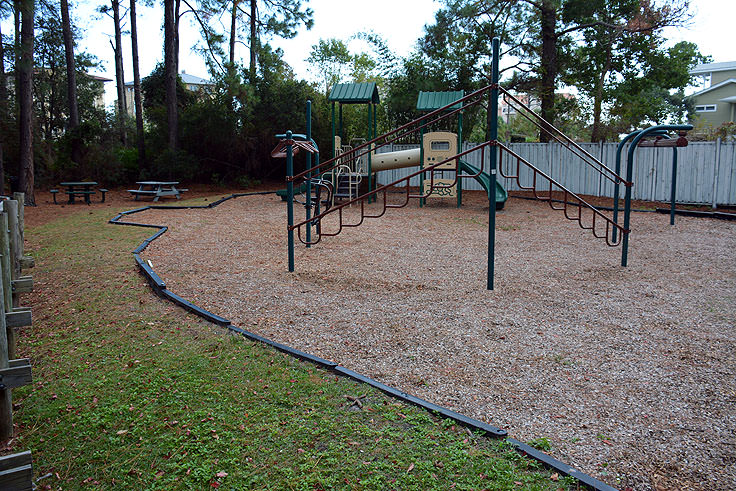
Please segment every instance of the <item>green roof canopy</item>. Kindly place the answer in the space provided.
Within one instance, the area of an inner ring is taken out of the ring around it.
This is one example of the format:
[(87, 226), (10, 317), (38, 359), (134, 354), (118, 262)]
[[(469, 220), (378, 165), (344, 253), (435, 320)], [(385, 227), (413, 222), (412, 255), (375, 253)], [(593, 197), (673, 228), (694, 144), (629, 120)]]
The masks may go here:
[[(420, 111), (433, 111), (445, 106), (464, 97), (464, 91), (428, 92), (420, 91), (418, 96), (416, 109)], [(450, 107), (448, 110), (452, 110), (460, 108), (462, 104), (458, 103)]]
[(346, 104), (368, 104), (372, 103), (376, 104), (380, 103), (378, 90), (375, 82), (364, 82), (362, 83), (344, 83), (336, 84), (331, 91), (328, 100), (332, 102), (338, 102)]

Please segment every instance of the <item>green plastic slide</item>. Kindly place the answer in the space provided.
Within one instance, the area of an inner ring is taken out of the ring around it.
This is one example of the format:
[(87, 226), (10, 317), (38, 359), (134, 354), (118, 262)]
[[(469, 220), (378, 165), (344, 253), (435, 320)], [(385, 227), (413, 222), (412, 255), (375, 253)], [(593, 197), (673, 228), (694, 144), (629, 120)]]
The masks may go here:
[[(475, 179), (483, 188), (487, 193), (490, 199), (491, 176), (484, 172), (480, 172), (480, 169), (465, 161), (460, 160), (460, 170), (468, 174), (479, 174)], [(498, 181), (496, 181), (496, 210), (504, 209), (503, 208), (508, 198), (508, 193)]]

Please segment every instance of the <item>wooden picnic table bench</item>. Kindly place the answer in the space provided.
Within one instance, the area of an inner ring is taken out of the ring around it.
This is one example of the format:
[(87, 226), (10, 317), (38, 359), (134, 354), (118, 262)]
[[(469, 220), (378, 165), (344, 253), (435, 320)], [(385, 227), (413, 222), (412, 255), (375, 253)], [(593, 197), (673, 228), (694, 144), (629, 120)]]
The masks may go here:
[(97, 182), (61, 182), (60, 186), (67, 188), (65, 192), (68, 196), (68, 204), (75, 204), (75, 197), (79, 196), (84, 198), (84, 202), (89, 205), (91, 202), (90, 196), (97, 193), (92, 187), (98, 184)]
[(181, 199), (181, 193), (188, 190), (184, 189), (177, 189), (178, 181), (138, 181), (139, 189), (129, 189), (128, 192), (135, 197), (133, 199), (137, 201), (140, 196), (153, 196), (153, 201), (158, 201), (160, 197), (169, 196), (173, 196), (177, 199)]

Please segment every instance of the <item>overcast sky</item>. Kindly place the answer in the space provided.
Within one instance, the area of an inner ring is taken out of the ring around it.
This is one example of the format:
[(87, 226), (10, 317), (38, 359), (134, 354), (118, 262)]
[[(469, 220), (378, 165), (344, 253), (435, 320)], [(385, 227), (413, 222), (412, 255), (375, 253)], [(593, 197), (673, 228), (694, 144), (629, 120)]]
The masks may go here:
[[(311, 0), (305, 3), (314, 10), (314, 25), (311, 31), (301, 30), (293, 40), (272, 40), (272, 44), (284, 49), (284, 58), (294, 69), (298, 77), (311, 79), (305, 60), (309, 55), (310, 49), (321, 38), (335, 38), (346, 39), (357, 32), (371, 30), (381, 35), (397, 55), (405, 56), (412, 50), (417, 39), (422, 35), (425, 24), (432, 23), (440, 3), (433, 0)], [(736, 17), (736, 0), (690, 0), (696, 17), (688, 29), (671, 29), (665, 33), (672, 42), (687, 40), (698, 44), (701, 52), (713, 56), (714, 61), (736, 61), (736, 45), (733, 41), (733, 22)], [(79, 47), (103, 60), (103, 69), (96, 73), (114, 80), (114, 67), (110, 42), (112, 31), (112, 19), (94, 13), (93, 5), (99, 4), (99, 0), (75, 0), (72, 14), (75, 22), (85, 33)], [(148, 74), (162, 58), (163, 36), (161, 26), (163, 14), (161, 7), (149, 8), (138, 5), (138, 19), (140, 62), (142, 76)], [(200, 39), (191, 14), (185, 14), (180, 27), (180, 69), (197, 76), (208, 78), (207, 69), (200, 56), (190, 50)], [(123, 37), (125, 81), (133, 80), (129, 37)], [(247, 48), (239, 43), (236, 55), (247, 64), (248, 57)], [(113, 84), (109, 82), (107, 102), (111, 103), (115, 96)], [(3, 32), (11, 31), (3, 25)], [(123, 0), (120, 4), (127, 5), (127, 1)], [(126, 20), (126, 30), (130, 26)]]

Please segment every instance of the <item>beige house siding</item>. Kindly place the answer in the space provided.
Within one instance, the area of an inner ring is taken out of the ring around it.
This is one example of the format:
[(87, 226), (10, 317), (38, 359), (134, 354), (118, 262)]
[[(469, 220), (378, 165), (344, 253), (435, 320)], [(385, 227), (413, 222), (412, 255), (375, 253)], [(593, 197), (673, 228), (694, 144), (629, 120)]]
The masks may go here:
[[(695, 107), (695, 117), (715, 127), (727, 122), (732, 122), (736, 121), (736, 101), (732, 98), (736, 97), (736, 78), (732, 78), (731, 81), (722, 81), (723, 85), (719, 87), (707, 89), (692, 96)], [(732, 99), (729, 101), (723, 101), (728, 98)]]
[(731, 79), (736, 79), (736, 70), (725, 70), (723, 71), (717, 71), (711, 72), (711, 80), (710, 85), (713, 86), (718, 84), (726, 80)]

